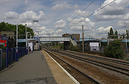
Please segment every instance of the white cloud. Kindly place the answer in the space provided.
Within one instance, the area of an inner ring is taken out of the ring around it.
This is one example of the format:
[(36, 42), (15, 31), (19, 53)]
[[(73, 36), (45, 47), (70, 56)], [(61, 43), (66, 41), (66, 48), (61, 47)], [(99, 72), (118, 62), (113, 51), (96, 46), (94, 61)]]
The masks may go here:
[(124, 27), (125, 28), (129, 27), (129, 20), (120, 20), (122, 21), (118, 21), (118, 23), (117, 23), (120, 27)]
[(73, 7), (69, 4), (65, 2), (63, 3), (59, 3), (55, 4), (52, 8), (54, 10), (58, 10), (69, 9)]
[[(108, 26), (111, 25), (115, 28), (125, 27), (125, 23), (129, 24), (129, 7), (128, 9), (129, 4), (129, 0), (117, 0), (109, 5), (107, 6), (106, 5), (110, 3), (110, 2), (114, 0), (103, 0), (105, 1), (101, 4), (103, 5), (97, 4), (101, 2), (96, 1), (89, 8), (84, 11), (85, 7), (88, 5), (89, 1), (90, 0), (82, 0), (77, 3), (72, 0), (0, 0), (0, 8), (1, 12), (0, 17), (4, 18), (3, 17), (5, 16), (8, 17), (5, 21), (14, 24), (15, 24), (18, 19), (19, 23), (26, 24), (31, 27), (36, 31), (36, 30), (41, 31), (43, 35), (55, 35), (62, 34), (62, 32), (68, 32), (77, 33), (81, 31), (82, 25), (81, 27), (82, 24), (85, 25), (84, 28), (86, 31), (86, 36), (92, 34), (97, 37), (97, 33), (102, 32), (100, 33), (105, 33)], [(95, 19), (93, 15), (89, 18), (84, 18), (82, 17), (87, 17), (92, 11), (96, 10), (96, 8), (101, 7), (105, 6), (106, 6), (106, 7), (100, 10), (95, 12)], [(33, 20), (36, 19), (40, 21), (37, 23), (33, 23), (32, 20)], [(92, 32), (96, 32), (96, 34), (90, 33)], [(101, 28), (97, 28), (96, 30), (96, 26)], [(118, 24), (117, 22), (118, 20)]]
[[(40, 21), (44, 21), (44, 17), (46, 16), (44, 12), (42, 11), (37, 12), (39, 13), (32, 11), (26, 11), (20, 14), (16, 12), (12, 11), (8, 11), (10, 12), (6, 12), (5, 15), (6, 21), (10, 22), (8, 23), (17, 24), (23, 24), (24, 26), (26, 23), (28, 27), (30, 27), (35, 31), (39, 30), (38, 31), (42, 30), (46, 30), (46, 27), (43, 26), (41, 22), (40, 24)], [(39, 22), (34, 23), (33, 20), (39, 20)]]
[(94, 29), (92, 33), (94, 35), (90, 35), (93, 37), (96, 38), (103, 38), (107, 37), (108, 33), (110, 30), (110, 28), (114, 28), (112, 26), (102, 27), (104, 26), (100, 27), (96, 29)]
[(0, 11), (1, 9), (0, 14), (2, 16), (7, 12), (14, 10), (16, 10), (20, 5), (24, 3), (22, 0), (0, 0)]
[(57, 21), (55, 25), (56, 28), (64, 28), (66, 24), (66, 22), (65, 21), (61, 19), (62, 20)]
[(18, 13), (11, 11), (7, 12), (5, 15), (6, 19), (14, 19), (18, 18), (19, 14), (18, 16)]
[(96, 23), (92, 22), (89, 18), (85, 18), (82, 17), (75, 19), (68, 19), (70, 24), (68, 25), (70, 25), (70, 29), (73, 30), (81, 30), (82, 29), (81, 25), (84, 25), (84, 29), (86, 30), (90, 30), (89, 31), (93, 29), (95, 24)]
[(43, 18), (44, 14), (45, 15), (43, 11), (39, 11), (39, 14), (33, 11), (27, 11), (23, 13), (21, 15), (20, 13), (19, 19), (24, 22), (25, 21), (40, 20), (39, 19)]
[(46, 29), (46, 27), (44, 26), (37, 28), (41, 31), (47, 30)]
[(89, 12), (87, 11), (83, 11), (79, 9), (80, 10), (75, 10), (75, 13), (80, 16), (88, 16), (89, 14)]
[[(115, 0), (117, 1), (111, 0), (105, 0), (105, 1), (101, 6), (101, 8), (97, 9), (94, 14), (96, 18), (96, 19), (101, 21), (101, 20), (105, 21), (103, 20), (107, 21), (111, 20), (122, 19), (125, 14), (128, 13), (128, 9), (127, 8), (129, 5), (129, 1), (127, 0)], [(113, 1), (115, 2), (112, 2)]]
[(129, 13), (128, 13), (124, 16), (124, 20), (125, 19), (129, 20)]
[(60, 29), (56, 30), (57, 35), (58, 34), (60, 34), (64, 31), (61, 29)]
[(55, 33), (53, 29), (51, 29), (43, 28), (41, 32), (41, 30), (37, 30), (40, 31), (40, 36), (48, 36), (49, 35), (50, 36), (54, 34)]
[(111, 26), (107, 26), (109, 27), (99, 27), (97, 30), (98, 33), (108, 33), (110, 29), (110, 28), (114, 28)]

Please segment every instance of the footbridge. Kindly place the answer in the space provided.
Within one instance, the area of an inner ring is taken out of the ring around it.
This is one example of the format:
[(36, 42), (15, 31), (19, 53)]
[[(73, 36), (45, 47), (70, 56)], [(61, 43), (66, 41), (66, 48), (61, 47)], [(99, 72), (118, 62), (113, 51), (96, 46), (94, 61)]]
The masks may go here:
[[(59, 36), (61, 37), (57, 36), (49, 36), (45, 37), (46, 36), (42, 37), (35, 37), (32, 39), (27, 39), (28, 41), (31, 40), (37, 40), (41, 42), (65, 42), (63, 43), (67, 45), (70, 41), (73, 45), (73, 46), (77, 46), (77, 44), (75, 40), (71, 39), (71, 37), (63, 37)], [(26, 42), (26, 39), (20, 39), (17, 41), (22, 42)]]
[(41, 42), (61, 42), (70, 41), (72, 39), (69, 37), (64, 37), (54, 36), (51, 36), (47, 37), (39, 37), (40, 41)]
[(63, 37), (53, 36), (49, 37), (51, 36), (47, 37), (39, 37), (41, 43), (42, 42), (64, 42), (64, 45), (66, 42), (70, 42), (74, 45), (72, 46), (77, 46), (77, 45), (76, 41), (71, 39), (71, 37)]

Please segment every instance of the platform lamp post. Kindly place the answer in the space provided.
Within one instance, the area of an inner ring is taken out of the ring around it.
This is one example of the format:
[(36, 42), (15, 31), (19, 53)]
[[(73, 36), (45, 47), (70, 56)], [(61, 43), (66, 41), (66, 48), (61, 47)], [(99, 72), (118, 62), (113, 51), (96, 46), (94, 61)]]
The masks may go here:
[[(34, 23), (38, 23), (40, 21), (38, 20), (33, 20), (32, 22)], [(41, 31), (34, 31), (38, 33), (38, 35), (37, 36), (39, 40), (39, 32)]]

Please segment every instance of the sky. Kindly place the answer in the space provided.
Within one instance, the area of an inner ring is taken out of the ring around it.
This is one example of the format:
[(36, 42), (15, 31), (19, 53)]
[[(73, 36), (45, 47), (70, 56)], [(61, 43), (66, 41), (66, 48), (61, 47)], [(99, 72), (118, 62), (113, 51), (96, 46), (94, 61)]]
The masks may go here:
[[(34, 30), (36, 35), (37, 35), (37, 32), (39, 32), (39, 35), (42, 36), (60, 36), (65, 33), (77, 33), (81, 34), (82, 25), (84, 25), (85, 37), (86, 38), (104, 38), (108, 35), (107, 34), (111, 27), (115, 30), (116, 30), (120, 33), (125, 33), (125, 29), (129, 29), (129, 0), (0, 0), (0, 22), (4, 21), (13, 24), (23, 24), (23, 25), (27, 24), (28, 27), (30, 27)], [(38, 22), (33, 22), (34, 20), (38, 20)]]

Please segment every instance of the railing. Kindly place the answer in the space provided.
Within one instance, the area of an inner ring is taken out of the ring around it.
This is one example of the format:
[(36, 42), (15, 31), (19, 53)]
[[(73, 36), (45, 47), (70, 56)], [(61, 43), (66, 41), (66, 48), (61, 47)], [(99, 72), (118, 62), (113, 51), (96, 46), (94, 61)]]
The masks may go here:
[(10, 65), (16, 61), (20, 60), (18, 59), (20, 58), (28, 53), (28, 50), (25, 48), (18, 48), (18, 52), (16, 52), (16, 48), (9, 48), (5, 49), (0, 49), (0, 70), (2, 70)]

